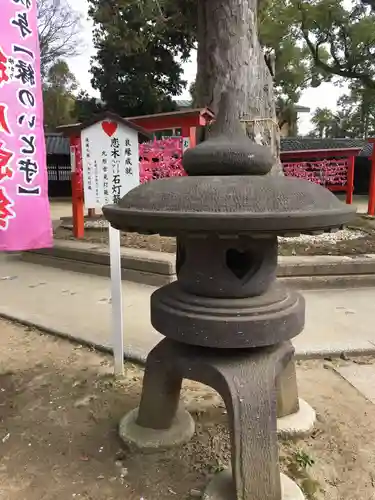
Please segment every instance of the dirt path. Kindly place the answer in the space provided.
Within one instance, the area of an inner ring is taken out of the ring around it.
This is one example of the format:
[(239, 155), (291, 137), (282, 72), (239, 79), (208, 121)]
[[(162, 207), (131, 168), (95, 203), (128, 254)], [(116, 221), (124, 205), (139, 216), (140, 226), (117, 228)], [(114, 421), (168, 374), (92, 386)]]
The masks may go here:
[[(228, 461), (229, 451), (225, 412), (220, 399), (213, 392), (198, 384), (184, 384), (184, 399), (197, 422), (197, 433), (190, 444), (172, 452), (147, 455), (135, 453), (123, 448), (117, 436), (117, 425), (122, 415), (138, 404), (143, 370), (129, 363), (124, 381), (115, 383), (111, 375), (111, 358), (106, 356), (4, 321), (0, 321), (1, 344), (0, 361), (0, 500), (129, 500), (152, 500), (187, 499), (199, 495), (210, 475), (221, 469)], [(350, 500), (369, 500), (375, 498), (375, 407), (324, 363), (312, 361), (299, 365), (298, 372), (301, 395), (317, 409), (319, 417), (317, 429), (311, 438), (303, 442), (281, 445), (282, 468), (297, 476), (311, 499)]]

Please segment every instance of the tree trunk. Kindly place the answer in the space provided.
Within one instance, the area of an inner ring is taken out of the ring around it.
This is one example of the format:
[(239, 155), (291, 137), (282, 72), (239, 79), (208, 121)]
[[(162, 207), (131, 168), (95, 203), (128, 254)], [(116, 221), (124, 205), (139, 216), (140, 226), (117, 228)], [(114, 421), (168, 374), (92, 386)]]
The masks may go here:
[(198, 63), (197, 86), (197, 104), (202, 107), (207, 106), (216, 114), (224, 94), (231, 106), (230, 114), (235, 113), (238, 119), (243, 122), (248, 136), (256, 142), (270, 147), (275, 157), (275, 165), (271, 173), (278, 174), (282, 173), (279, 157), (280, 148), (279, 133), (276, 116), (272, 77), (265, 62), (264, 55), (259, 43), (257, 22), (258, 0), (198, 0)]
[(361, 97), (361, 115), (362, 133), (362, 137), (366, 139), (366, 141), (368, 137), (369, 121), (369, 110), (368, 112), (369, 106), (364, 94), (362, 94)]

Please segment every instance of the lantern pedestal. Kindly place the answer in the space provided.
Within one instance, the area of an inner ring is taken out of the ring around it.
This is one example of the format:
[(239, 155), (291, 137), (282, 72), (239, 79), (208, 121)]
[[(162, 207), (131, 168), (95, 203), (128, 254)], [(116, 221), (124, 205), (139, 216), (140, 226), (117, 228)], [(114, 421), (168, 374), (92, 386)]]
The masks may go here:
[(119, 434), (122, 439), (127, 445), (146, 451), (156, 451), (182, 445), (190, 441), (195, 431), (195, 422), (189, 413), (183, 407), (178, 407), (175, 412), (173, 418), (168, 427), (163, 426), (160, 428), (151, 423), (152, 427), (142, 426), (138, 423), (140, 416), (139, 407), (130, 412), (121, 420), (119, 428)]
[(316, 414), (313, 408), (306, 402), (298, 397), (298, 391), (294, 357), (277, 380), (277, 430), (279, 438), (286, 440), (306, 437), (313, 431), (316, 419)]
[(297, 399), (298, 405), (298, 410), (293, 413), (287, 414), (284, 416), (280, 417), (278, 412), (277, 425), (277, 429), (278, 437), (283, 440), (300, 439), (308, 436), (313, 432), (316, 420), (316, 412), (307, 402), (300, 398)]
[(147, 359), (141, 402), (138, 411), (127, 416), (120, 425), (120, 436), (127, 444), (149, 449), (172, 446), (190, 439), (194, 429), (185, 412), (179, 408), (181, 385), (184, 378), (200, 382), (211, 387), (221, 395), (225, 403), (229, 419), (232, 448), (232, 468), (237, 497), (247, 499), (280, 499), (280, 477), (278, 461), (278, 449), (276, 416), (277, 400), (276, 391), (278, 379), (293, 358), (294, 349), (290, 341), (269, 347), (247, 350), (227, 350), (202, 348), (164, 339), (152, 350)]
[[(237, 500), (235, 488), (231, 471), (229, 470), (225, 470), (215, 476), (204, 492), (203, 500)], [(304, 500), (304, 496), (301, 490), (296, 483), (293, 482), (290, 478), (283, 474), (280, 474), (281, 492), (281, 500)]]

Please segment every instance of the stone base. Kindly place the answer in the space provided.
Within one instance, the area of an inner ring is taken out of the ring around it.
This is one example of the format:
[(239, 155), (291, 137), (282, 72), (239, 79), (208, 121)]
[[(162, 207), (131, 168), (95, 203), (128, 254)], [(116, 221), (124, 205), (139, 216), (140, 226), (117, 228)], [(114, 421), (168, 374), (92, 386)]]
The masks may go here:
[[(225, 470), (215, 476), (213, 480), (209, 484), (206, 489), (203, 496), (203, 500), (237, 500), (237, 498), (231, 472), (230, 470)], [(287, 476), (281, 473), (281, 485), (282, 495), (281, 500), (306, 500), (299, 486)]]
[[(121, 438), (126, 444), (136, 447), (145, 451), (154, 451), (169, 448), (187, 443), (193, 436), (195, 429), (195, 423), (193, 418), (187, 410), (179, 408), (171, 429), (161, 430), (152, 429), (139, 426), (136, 422), (138, 415), (138, 407), (127, 414), (121, 421), (119, 427), (119, 434)], [(313, 408), (303, 400), (299, 398), (299, 411), (293, 414), (277, 419), (277, 433), (279, 438), (285, 440), (302, 438), (310, 435), (314, 428), (316, 420), (316, 414)]]
[(195, 431), (195, 423), (189, 412), (182, 408), (178, 410), (170, 429), (153, 429), (139, 426), (136, 422), (138, 415), (138, 407), (127, 414), (121, 421), (119, 427), (119, 434), (121, 438), (127, 445), (136, 447), (145, 451), (155, 451), (181, 445), (187, 443), (192, 437)]
[(312, 433), (316, 420), (316, 414), (314, 409), (306, 402), (303, 399), (299, 399), (299, 409), (297, 412), (277, 419), (277, 433), (279, 438), (284, 440), (291, 439), (304, 438)]

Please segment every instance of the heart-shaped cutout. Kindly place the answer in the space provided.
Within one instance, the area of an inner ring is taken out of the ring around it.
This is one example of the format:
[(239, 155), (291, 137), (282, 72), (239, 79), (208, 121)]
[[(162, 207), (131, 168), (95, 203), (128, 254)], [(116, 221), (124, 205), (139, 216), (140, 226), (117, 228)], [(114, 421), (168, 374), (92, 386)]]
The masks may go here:
[(250, 252), (242, 252), (236, 249), (229, 249), (226, 254), (226, 264), (229, 269), (238, 279), (242, 279), (248, 274), (252, 267), (253, 261), (252, 256)]
[(102, 128), (105, 133), (110, 137), (114, 136), (113, 135), (116, 131), (118, 127), (118, 125), (116, 122), (110, 121), (103, 121), (102, 124)]

